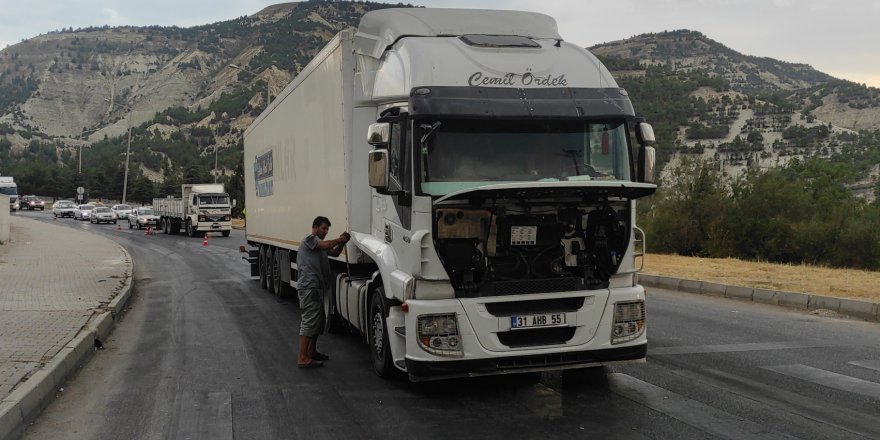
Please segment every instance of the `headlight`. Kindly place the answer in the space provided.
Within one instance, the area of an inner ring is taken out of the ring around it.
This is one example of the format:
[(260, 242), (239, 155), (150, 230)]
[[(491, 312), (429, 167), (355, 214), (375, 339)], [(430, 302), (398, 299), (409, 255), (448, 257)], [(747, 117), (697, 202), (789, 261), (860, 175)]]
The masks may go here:
[(464, 354), (461, 345), (461, 339), (458, 328), (456, 315), (453, 313), (448, 314), (442, 314), (420, 315), (418, 318), (418, 341), (421, 348), (429, 353), (441, 356), (463, 356)]
[(637, 301), (615, 303), (614, 320), (612, 327), (611, 344), (617, 344), (634, 340), (644, 333), (646, 323), (644, 301), (640, 300)]
[(207, 217), (203, 215), (199, 215), (198, 217), (198, 221), (200, 222), (204, 222), (207, 221), (206, 218)]

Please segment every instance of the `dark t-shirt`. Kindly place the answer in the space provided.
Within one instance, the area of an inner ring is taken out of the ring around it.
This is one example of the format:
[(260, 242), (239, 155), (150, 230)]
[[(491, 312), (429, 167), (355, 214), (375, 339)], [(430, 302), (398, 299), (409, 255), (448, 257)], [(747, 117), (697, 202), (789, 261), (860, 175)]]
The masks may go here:
[(329, 288), (330, 276), (328, 255), (326, 250), (316, 248), (320, 238), (314, 234), (310, 234), (304, 238), (297, 254), (296, 262), (299, 274), (298, 285), (300, 289), (314, 288), (321, 289)]

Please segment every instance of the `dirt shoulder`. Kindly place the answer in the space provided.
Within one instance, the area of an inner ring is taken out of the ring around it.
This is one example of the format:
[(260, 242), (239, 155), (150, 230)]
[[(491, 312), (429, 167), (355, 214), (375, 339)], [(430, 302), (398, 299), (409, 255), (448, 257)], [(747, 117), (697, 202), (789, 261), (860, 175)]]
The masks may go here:
[(745, 261), (730, 258), (724, 259), (688, 257), (660, 254), (649, 254), (646, 259), (644, 273), (720, 283), (730, 285), (761, 288), (791, 292), (800, 292), (835, 297), (857, 299), (880, 302), (880, 272), (849, 269), (836, 269), (818, 266), (777, 264)]

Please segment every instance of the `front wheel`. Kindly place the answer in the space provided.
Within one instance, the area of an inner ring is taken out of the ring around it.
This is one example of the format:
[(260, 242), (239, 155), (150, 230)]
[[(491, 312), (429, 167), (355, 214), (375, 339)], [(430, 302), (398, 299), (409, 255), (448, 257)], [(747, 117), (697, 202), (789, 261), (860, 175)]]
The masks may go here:
[(196, 235), (196, 229), (189, 220), (188, 222), (187, 220), (186, 227), (186, 232), (189, 237), (195, 237)]
[(386, 323), (387, 311), (386, 301), (384, 297), (384, 290), (381, 286), (374, 290), (369, 306), (368, 333), (370, 347), (371, 359), (375, 372), (381, 377), (388, 378), (396, 373), (391, 354), (389, 340)]
[(225, 237), (229, 237), (231, 231), (222, 231), (222, 236)]

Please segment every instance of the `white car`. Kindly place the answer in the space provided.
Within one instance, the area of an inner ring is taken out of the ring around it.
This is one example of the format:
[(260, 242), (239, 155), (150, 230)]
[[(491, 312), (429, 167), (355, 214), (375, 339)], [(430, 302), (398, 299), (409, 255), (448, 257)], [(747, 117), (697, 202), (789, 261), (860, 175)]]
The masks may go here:
[(136, 208), (128, 218), (129, 225), (129, 229), (136, 227), (140, 229), (150, 226), (157, 228), (159, 219), (152, 207), (146, 207)]
[(90, 220), (90, 212), (96, 207), (93, 205), (86, 204), (77, 206), (74, 210), (74, 219), (79, 220)]
[(54, 203), (52, 208), (53, 214), (55, 218), (62, 217), (74, 217), (75, 211), (77, 207), (73, 202), (65, 200), (61, 200)]
[(117, 223), (117, 215), (109, 208), (103, 206), (99, 207), (95, 207), (90, 213), (89, 218), (91, 223)]
[(127, 219), (132, 212), (133, 212), (133, 208), (129, 205), (125, 204), (112, 205), (111, 210), (116, 213), (118, 219)]

